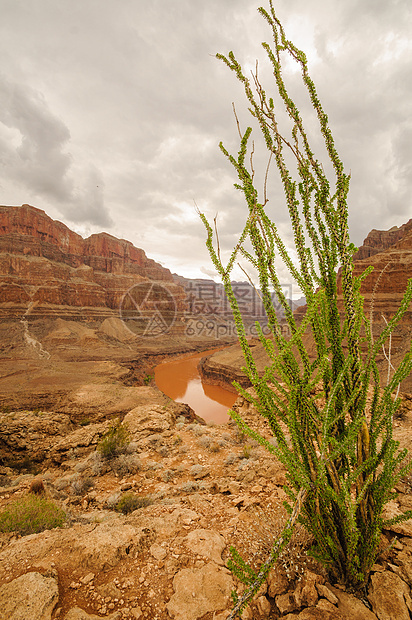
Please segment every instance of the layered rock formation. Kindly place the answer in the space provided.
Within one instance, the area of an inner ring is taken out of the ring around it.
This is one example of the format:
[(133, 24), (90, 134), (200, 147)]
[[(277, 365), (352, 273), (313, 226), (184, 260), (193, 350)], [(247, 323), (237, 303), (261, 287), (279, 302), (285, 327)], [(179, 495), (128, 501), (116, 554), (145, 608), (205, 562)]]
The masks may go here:
[[(360, 276), (368, 266), (372, 266), (373, 270), (362, 282), (361, 291), (364, 298), (364, 308), (366, 316), (371, 321), (374, 337), (378, 336), (399, 308), (406, 290), (408, 279), (412, 277), (412, 219), (408, 223), (398, 228), (394, 227), (388, 231), (381, 231), (373, 230), (365, 240), (363, 245), (355, 256), (354, 267), (354, 276)], [(412, 306), (410, 305), (398, 326), (393, 333), (390, 345), (393, 363), (395, 367), (403, 354), (410, 347), (412, 330)], [(386, 349), (389, 354), (389, 342)], [(380, 360), (384, 360), (383, 352)]]
[(118, 312), (124, 296), (131, 287), (140, 282), (156, 281), (167, 288), (176, 299), (178, 305), (183, 303), (184, 295), (180, 287), (175, 286), (171, 272), (147, 257), (144, 251), (133, 246), (131, 242), (116, 238), (106, 233), (94, 234), (85, 240), (60, 222), (52, 220), (44, 211), (28, 205), (17, 207), (0, 206), (0, 308), (3, 318), (19, 317), (26, 312), (30, 304), (32, 316), (59, 316), (64, 318), (87, 319), (104, 318)]
[(395, 226), (386, 231), (373, 229), (365, 239), (362, 245), (354, 255), (354, 260), (357, 261), (366, 259), (374, 255), (386, 250), (406, 236), (412, 231), (412, 218), (407, 223), (402, 225), (399, 227)]

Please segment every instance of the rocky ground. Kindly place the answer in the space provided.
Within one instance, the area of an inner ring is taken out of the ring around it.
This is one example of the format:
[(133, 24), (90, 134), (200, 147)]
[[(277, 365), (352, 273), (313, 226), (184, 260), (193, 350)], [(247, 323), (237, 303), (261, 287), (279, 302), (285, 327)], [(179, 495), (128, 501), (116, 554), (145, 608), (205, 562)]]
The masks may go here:
[[(167, 620), (224, 620), (229, 614), (232, 589), (243, 589), (226, 567), (230, 545), (234, 545), (250, 562), (261, 562), (284, 521), (285, 471), (267, 452), (243, 437), (232, 423), (216, 426), (198, 423), (186, 405), (165, 404), (160, 395), (158, 401), (132, 408), (121, 422), (130, 431), (126, 452), (106, 460), (96, 447), (114, 419), (80, 425), (73, 422), (68, 414), (38, 411), (11, 411), (1, 414), (3, 448), (26, 457), (16, 467), (1, 468), (0, 511), (15, 500), (28, 494), (35, 481), (41, 479), (47, 496), (63, 507), (68, 517), (64, 527), (25, 536), (2, 534), (0, 553), (0, 618), (11, 620), (95, 620), (102, 617), (112, 620)], [(373, 570), (369, 587), (362, 600), (327, 582), (323, 569), (307, 557), (308, 536), (299, 530), (243, 618), (254, 619), (401, 620), (410, 618), (412, 575), (412, 523), (407, 522), (382, 536), (382, 550), (392, 541), (392, 551), (383, 553)], [(402, 445), (409, 445), (412, 422), (412, 400), (406, 397), (394, 429)], [(399, 484), (400, 497), (387, 507), (390, 514), (412, 507), (412, 490), (409, 479)], [(125, 493), (135, 493), (142, 506), (125, 516), (115, 506)], [(239, 399), (236, 406), (261, 432), (266, 432), (251, 408)]]

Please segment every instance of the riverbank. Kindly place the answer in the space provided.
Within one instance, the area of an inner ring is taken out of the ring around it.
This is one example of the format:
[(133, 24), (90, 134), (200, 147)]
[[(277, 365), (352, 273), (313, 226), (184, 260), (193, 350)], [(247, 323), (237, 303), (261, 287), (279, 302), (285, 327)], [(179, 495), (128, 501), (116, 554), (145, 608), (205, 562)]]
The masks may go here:
[(222, 349), (213, 349), (182, 357), (176, 360), (164, 362), (154, 368), (155, 385), (165, 394), (175, 401), (188, 404), (195, 412), (199, 416), (207, 422), (213, 422), (219, 424), (229, 422), (227, 411), (235, 402), (237, 394), (218, 385), (205, 383), (200, 372), (200, 364), (210, 356)]

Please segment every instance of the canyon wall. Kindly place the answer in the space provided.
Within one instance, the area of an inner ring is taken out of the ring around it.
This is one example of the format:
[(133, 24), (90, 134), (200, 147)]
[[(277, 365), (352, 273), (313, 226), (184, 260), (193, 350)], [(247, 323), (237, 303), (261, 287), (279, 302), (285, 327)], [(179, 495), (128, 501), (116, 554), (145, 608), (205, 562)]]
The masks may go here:
[(147, 257), (143, 250), (135, 247), (131, 242), (116, 238), (106, 233), (94, 234), (85, 240), (62, 223), (52, 219), (43, 211), (27, 204), (20, 207), (0, 206), (0, 311), (3, 318), (18, 318), (30, 308), (31, 316), (57, 316), (68, 318), (93, 320), (104, 318), (118, 312), (125, 294), (135, 285), (139, 283), (154, 281), (167, 288), (176, 299), (178, 306), (183, 307), (184, 293), (174, 282), (171, 272)]

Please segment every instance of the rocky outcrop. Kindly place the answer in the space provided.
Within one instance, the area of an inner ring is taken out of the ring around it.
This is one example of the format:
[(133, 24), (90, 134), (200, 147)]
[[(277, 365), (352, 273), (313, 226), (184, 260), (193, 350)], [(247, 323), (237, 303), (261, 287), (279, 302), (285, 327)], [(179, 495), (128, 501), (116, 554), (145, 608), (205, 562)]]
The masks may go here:
[(119, 312), (123, 297), (133, 286), (141, 282), (156, 281), (174, 296), (179, 308), (183, 307), (184, 294), (181, 288), (175, 285), (170, 271), (147, 257), (143, 250), (135, 247), (131, 242), (116, 238), (106, 233), (94, 234), (85, 240), (62, 223), (51, 219), (45, 212), (28, 204), (20, 207), (0, 206), (0, 308), (3, 318), (21, 316), (30, 307), (32, 316), (59, 316), (63, 318), (105, 318)]
[[(361, 292), (364, 298), (364, 313), (371, 322), (375, 339), (385, 327), (387, 321), (391, 319), (400, 307), (409, 280), (412, 276), (412, 219), (408, 223), (397, 229), (392, 229), (388, 231), (372, 231), (365, 241), (364, 247), (368, 248), (372, 247), (374, 251), (361, 260), (354, 260), (354, 277), (360, 277), (367, 267), (372, 266), (374, 270), (362, 281)], [(397, 328), (393, 332), (390, 344), (386, 343), (386, 351), (390, 353), (393, 365), (396, 368), (405, 352), (409, 349), (412, 335), (412, 305), (410, 305)], [(402, 384), (403, 390), (410, 391), (412, 384), (411, 377)], [(386, 363), (383, 352), (377, 361), (382, 364), (382, 370)], [(363, 256), (363, 250), (356, 256)], [(340, 304), (344, 302), (340, 297)]]
[(31, 572), (21, 576), (0, 588), (0, 602), (1, 616), (8, 620), (28, 620), (28, 618), (39, 620), (51, 620), (53, 611), (58, 601), (59, 595), (57, 580), (52, 577), (46, 577), (37, 572)]
[[(219, 385), (230, 391), (237, 392), (236, 388), (232, 385), (234, 381), (238, 382), (242, 387), (250, 387), (251, 383), (245, 374), (242, 369), (245, 365), (244, 357), (240, 345), (233, 345), (206, 357), (202, 358), (198, 367), (203, 381), (210, 384)], [(258, 369), (263, 372), (264, 367), (269, 361), (268, 357), (258, 341), (256, 341), (255, 346), (251, 345)]]
[[(412, 219), (408, 223), (396, 230), (396, 236), (391, 236), (392, 229), (388, 231), (372, 231), (371, 235), (374, 240), (374, 252), (363, 258), (359, 259), (364, 253), (362, 249), (355, 255), (354, 268), (355, 277), (361, 275), (369, 265), (374, 269), (363, 281), (361, 290), (366, 302), (366, 311), (369, 312), (372, 302), (374, 315), (384, 311), (389, 316), (398, 308), (406, 288), (408, 279), (412, 277)], [(406, 317), (406, 321), (412, 325), (411, 312)], [(376, 240), (372, 233), (379, 233)], [(393, 237), (396, 241), (389, 243)], [(379, 238), (382, 243), (378, 245)], [(365, 241), (367, 243), (369, 236)]]
[(170, 616), (176, 620), (196, 620), (204, 616), (207, 612), (223, 610), (227, 607), (230, 600), (230, 594), (233, 588), (233, 582), (231, 577), (212, 563), (209, 563), (201, 568), (183, 569), (176, 575), (173, 581), (173, 585), (175, 593), (167, 604), (167, 608)]
[[(47, 451), (61, 454), (54, 464), (47, 462), (36, 476), (0, 467), (0, 515), (16, 501), (24, 500), (36, 481), (44, 480), (45, 497), (59, 503), (68, 515), (66, 526), (21, 536), (0, 532), (0, 617), (9, 620), (50, 619), (75, 620), (142, 620), (146, 619), (173, 620), (227, 620), (232, 604), (230, 594), (234, 589), (239, 595), (245, 586), (227, 569), (230, 545), (236, 547), (245, 560), (259, 563), (266, 558), (287, 517), (283, 504), (287, 496), (283, 488), (286, 481), (284, 467), (260, 446), (250, 446), (247, 452), (234, 425), (206, 426), (190, 423), (168, 406), (163, 409), (166, 425), (161, 424), (159, 407), (142, 407), (131, 410), (128, 420), (131, 442), (124, 453), (114, 459), (104, 459), (96, 449), (96, 438), (104, 426), (90, 425), (73, 431), (71, 425), (65, 428), (60, 419), (45, 418), (46, 423), (27, 418), (28, 436), (42, 433), (45, 441), (47, 426), (55, 428), (54, 441), (59, 443)], [(412, 575), (412, 527), (399, 531), (397, 523), (382, 535), (382, 553), (373, 567), (370, 581), (362, 592), (362, 599), (329, 582), (325, 570), (306, 553), (311, 542), (303, 528), (297, 532), (242, 616), (246, 620), (262, 620), (271, 617), (293, 620), (396, 620), (410, 617)], [(405, 509), (412, 505), (411, 488), (407, 480), (398, 484), (399, 497), (390, 502), (388, 518), (397, 514), (398, 503)], [(410, 406), (400, 426), (395, 422), (394, 438), (410, 448), (412, 413)], [(148, 501), (126, 516), (116, 510), (117, 503), (124, 493)], [(269, 439), (270, 434), (265, 421), (258, 421), (253, 407), (247, 406), (245, 421)], [(199, 479), (194, 471), (207, 467), (210, 475)], [(66, 433), (66, 446), (63, 451), (62, 433)], [(23, 421), (13, 429), (18, 433)], [(139, 431), (139, 420), (145, 424)]]
[(93, 270), (104, 273), (121, 274), (134, 274), (154, 280), (173, 281), (171, 272), (152, 260), (147, 258), (143, 250), (135, 247), (131, 242), (122, 239), (118, 239), (106, 233), (94, 234), (88, 238), (84, 239), (61, 222), (53, 220), (42, 210), (26, 204), (19, 207), (0, 206), (0, 251), (4, 253), (41, 257), (76, 268), (86, 265)]

